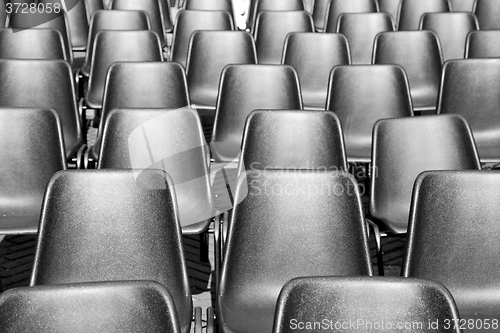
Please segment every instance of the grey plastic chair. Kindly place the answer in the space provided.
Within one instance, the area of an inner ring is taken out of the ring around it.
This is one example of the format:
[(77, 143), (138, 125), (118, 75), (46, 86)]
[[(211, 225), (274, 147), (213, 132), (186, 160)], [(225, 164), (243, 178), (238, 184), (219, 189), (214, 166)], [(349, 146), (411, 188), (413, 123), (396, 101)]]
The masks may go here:
[(476, 16), (478, 20), (479, 24), (480, 30), (500, 30), (500, 23), (498, 17), (500, 14), (500, 3), (495, 0), (475, 0), (473, 7), (473, 12)]
[(396, 28), (398, 25), (399, 11), (401, 0), (378, 0), (379, 8), (380, 12), (385, 12), (391, 15), (392, 20)]
[(66, 60), (67, 57), (65, 53), (64, 42), (60, 31), (53, 29), (28, 29), (23, 31), (15, 32), (11, 29), (7, 28), (2, 28), (0, 31), (0, 59), (39, 59), (54, 60), (59, 59)]
[(450, 0), (451, 10), (455, 12), (472, 12), (475, 0)]
[(303, 0), (256, 0), (253, 8), (253, 12), (250, 13), (251, 17), (251, 25), (250, 29), (253, 33), (255, 27), (257, 18), (260, 13), (264, 11), (304, 11), (305, 9)]
[(496, 58), (500, 57), (500, 30), (485, 30), (479, 31), (472, 31), (468, 34), (466, 42), (465, 53), (465, 58)]
[(331, 70), (326, 109), (335, 112), (339, 119), (343, 129), (348, 162), (371, 163), (372, 133), (373, 127), (378, 120), (388, 118), (408, 117), (413, 116), (413, 111), (409, 85), (404, 69), (397, 65), (353, 65), (349, 66), (338, 66)]
[(426, 13), (445, 12), (450, 12), (450, 5), (448, 0), (401, 0), (398, 21), (398, 31), (418, 30), (419, 25), (422, 15)]
[(371, 13), (379, 11), (378, 4), (376, 0), (353, 0), (349, 1), (337, 0), (330, 0), (327, 6), (327, 11), (325, 17), (325, 31), (330, 32), (335, 32), (338, 23), (338, 19), (342, 14), (353, 13)]

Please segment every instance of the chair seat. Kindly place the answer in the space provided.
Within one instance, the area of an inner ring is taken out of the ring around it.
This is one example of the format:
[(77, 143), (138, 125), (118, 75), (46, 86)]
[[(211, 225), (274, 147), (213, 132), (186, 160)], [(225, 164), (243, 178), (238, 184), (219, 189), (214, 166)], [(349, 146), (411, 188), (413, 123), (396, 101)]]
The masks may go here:
[[(386, 216), (378, 221), (376, 221), (380, 228), (381, 232), (387, 231), (393, 234), (403, 234), (407, 232), (408, 223), (408, 219), (407, 210), (399, 208), (394, 208), (393, 214)], [(396, 214), (399, 212), (401, 214)]]
[(302, 93), (304, 108), (306, 109), (310, 108), (317, 109), (325, 109), (326, 99), (327, 95), (327, 91), (322, 92), (312, 91), (304, 91), (303, 89)]
[(240, 153), (240, 144), (236, 144), (233, 142), (212, 142), (211, 149), (212, 155), (217, 162), (230, 162), (235, 161), (238, 157)]
[(38, 230), (38, 226), (40, 217), (39, 214), (28, 215), (16, 216), (3, 216), (4, 214), (0, 218), (0, 235), (22, 235), (37, 234)]
[(190, 95), (191, 103), (196, 105), (209, 106), (214, 108), (215, 109), (217, 98), (218, 89), (198, 89), (196, 90), (191, 90), (189, 91)]
[[(413, 107), (415, 111), (432, 111), (436, 109), (438, 95), (438, 91), (431, 89), (427, 87), (419, 87), (421, 88), (416, 87), (411, 89), (411, 94), (413, 103)], [(411, 87), (411, 81), (410, 84)]]
[[(263, 298), (259, 304), (253, 303), (242, 304), (240, 303), (232, 307), (226, 303), (227, 307), (231, 309), (224, 312), (223, 318), (220, 323), (221, 332), (226, 333), (251, 332), (256, 332), (263, 333), (272, 331), (276, 301), (277, 297), (269, 297), (264, 301)], [(226, 322), (230, 322), (231, 326), (227, 325)]]

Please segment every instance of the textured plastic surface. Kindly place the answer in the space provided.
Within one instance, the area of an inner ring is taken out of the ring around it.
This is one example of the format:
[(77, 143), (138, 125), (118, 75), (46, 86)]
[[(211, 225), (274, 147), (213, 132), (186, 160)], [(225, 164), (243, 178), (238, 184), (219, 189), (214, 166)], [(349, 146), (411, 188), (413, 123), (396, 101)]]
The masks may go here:
[(464, 59), (466, 39), (469, 32), (474, 30), (478, 30), (478, 22), (473, 13), (460, 12), (462, 13), (453, 12), (455, 13), (427, 13), (423, 15), (420, 24), (420, 29), (427, 30), (433, 30), (438, 36), (442, 50), (443, 58), (444, 62), (451, 59)]
[[(452, 326), (453, 320), (459, 321), (459, 315), (454, 301), (448, 290), (440, 284), (422, 279), (370, 277), (319, 277), (315, 278), (299, 278), (289, 281), (282, 290), (278, 302), (273, 333), (311, 332), (311, 329), (298, 330), (299, 323), (307, 327), (305, 323), (310, 323), (312, 328), (315, 322), (321, 323), (314, 332), (326, 331), (331, 332), (344, 332), (348, 331), (369, 333), (380, 332), (419, 332), (424, 333), (439, 332), (443, 333), (450, 332), (461, 333), (460, 329)], [(429, 327), (432, 322), (438, 327)]]
[(475, 3), (475, 0), (449, 0), (451, 6), (451, 10), (457, 12), (472, 12), (474, 3)]
[(200, 121), (196, 110), (186, 108), (178, 110), (115, 109), (108, 115), (104, 129), (102, 148), (98, 164), (99, 168), (113, 169), (148, 168), (162, 169), (166, 171), (174, 182), (181, 226), (184, 234), (196, 234), (207, 230), (210, 222), (210, 218), (216, 215), (213, 204), (210, 183), (206, 145)]
[(379, 220), (387, 230), (393, 233), (406, 233), (407, 227), (412, 190), (416, 177), (422, 172), (428, 170), (461, 170), (465, 169), (480, 170), (481, 167), (470, 128), (463, 117), (456, 115), (433, 115), (417, 117), (379, 120), (375, 125), (373, 132), (373, 148), (372, 159), (373, 167), (369, 207), (371, 216)]
[(235, 200), (238, 204), (234, 209), (230, 225), (217, 300), (218, 321), (221, 332), (271, 332), (277, 299), (282, 286), (294, 277), (313, 276), (371, 275), (371, 268), (367, 243), (366, 225), (364, 221), (358, 189), (354, 178), (346, 172), (309, 170), (261, 170), (246, 173), (246, 177), (239, 177)]
[(499, 205), (500, 195), (498, 188), (500, 184), (500, 173), (496, 171), (466, 171), (454, 172), (435, 171), (423, 173), (416, 181), (412, 203), (407, 247), (403, 267), (403, 276), (413, 276), (436, 281), (445, 285), (451, 292), (457, 304), (462, 319), (493, 319), (500, 320), (500, 265), (498, 259), (500, 252), (498, 241), (500, 209)]
[(185, 0), (184, 5), (184, 9), (189, 10), (211, 10), (226, 11), (232, 14), (233, 12), (233, 7), (232, 0), (213, 0), (209, 1), (203, 0)]
[(103, 131), (105, 122), (109, 113), (116, 108), (181, 108), (190, 105), (188, 94), (186, 79), (184, 69), (179, 64), (171, 62), (122, 62), (111, 65), (107, 75), (101, 118), (98, 134), (92, 152), (94, 158), (96, 161), (99, 154)]
[(338, 19), (338, 24), (328, 23), (326, 32), (337, 32), (345, 35), (348, 41), (352, 64), (371, 64), (374, 40), (378, 33), (388, 31), (394, 31), (394, 25), (389, 14), (385, 13), (354, 13), (350, 14), (341, 14)]
[(270, 110), (258, 110), (251, 113), (246, 122), (242, 148), (242, 155), (239, 166), (240, 173), (244, 170), (293, 169), (348, 170), (341, 126), (337, 117), (332, 111)]
[(97, 33), (94, 43), (93, 50), (86, 102), (92, 108), (101, 108), (104, 93), (105, 81), (109, 67), (116, 62), (132, 62), (137, 61), (148, 62), (158, 62), (163, 61), (163, 55), (158, 35), (153, 31), (120, 31), (104, 30)]
[(397, 27), (398, 25), (399, 12), (401, 0), (378, 0), (379, 8), (380, 12), (385, 12), (391, 15), (394, 26)]
[(280, 64), (282, 59), (283, 47), (287, 35), (292, 32), (313, 32), (314, 28), (311, 15), (305, 11), (264, 11), (257, 16), (254, 33), (258, 60), (259, 64)]
[(24, 107), (49, 108), (55, 110), (60, 118), (63, 132), (65, 148), (68, 157), (73, 157), (83, 143), (83, 139), (79, 115), (76, 104), (75, 87), (71, 66), (66, 61), (60, 60), (0, 60), (0, 103), (0, 107)]
[(190, 40), (186, 69), (190, 98), (192, 103), (197, 106), (206, 107), (215, 109), (217, 98), (220, 78), (222, 71), (226, 65), (233, 64), (257, 64), (255, 44), (253, 38), (248, 32), (238, 31), (195, 31)]
[(18, 32), (14, 32), (12, 29), (4, 28), (0, 30), (0, 59), (45, 59), (47, 60), (66, 59), (64, 44), (60, 31), (53, 29), (30, 29)]
[(291, 66), (296, 70), (299, 77), (304, 107), (308, 108), (321, 109), (325, 109), (329, 74), (332, 68), (338, 65), (346, 65), (350, 64), (349, 44), (343, 35), (339, 34), (321, 33), (290, 33), (285, 40), (282, 63)]
[(12, 289), (0, 295), (0, 325), (3, 333), (29, 333), (33, 332), (46, 333), (63, 333), (67, 332), (80, 333), (133, 333), (176, 333), (180, 332), (173, 302), (171, 297), (166, 289), (157, 283), (148, 281), (132, 281), (128, 282), (109, 282), (48, 286), (27, 287)]
[(2, 159), (0, 165), (0, 218), (0, 234), (37, 234), (42, 202), (46, 186), (54, 173), (66, 168), (65, 156), (61, 126), (58, 118), (55, 112), (51, 110), (35, 109), (8, 109), (0, 108), (0, 155)]
[(433, 111), (436, 109), (437, 97), (440, 84), (442, 68), (442, 55), (439, 41), (437, 35), (432, 31), (413, 31), (383, 32), (376, 36), (374, 47), (372, 64), (398, 64), (404, 68), (408, 77), (413, 103), (414, 111)]
[(304, 11), (305, 9), (303, 0), (256, 0), (253, 7), (253, 11), (250, 13), (251, 17), (251, 22), (252, 22), (250, 30), (253, 31), (255, 27), (257, 17), (261, 12), (268, 11)]
[(403, 68), (397, 65), (359, 65), (357, 66), (338, 66), (332, 70), (330, 78), (329, 93), (327, 101), (327, 109), (334, 111), (340, 120), (343, 130), (347, 157), (348, 161), (369, 163), (371, 160), (372, 132), (374, 124), (380, 119), (413, 116), (412, 102), (407, 78)]
[(212, 11), (190, 10), (180, 10), (176, 19), (176, 23), (174, 27), (171, 55), (171, 60), (178, 62), (185, 67), (187, 62), (189, 44), (192, 33), (198, 30), (234, 30), (234, 25), (232, 17), (227, 11)]
[(498, 18), (500, 14), (500, 3), (495, 0), (476, 0), (473, 7), (473, 11), (477, 18), (479, 23), (480, 30), (500, 30), (500, 22)]
[(340, 15), (344, 13), (371, 13), (378, 12), (378, 4), (376, 0), (352, 0), (348, 1), (340, 0), (331, 0), (327, 6), (327, 11), (325, 17), (325, 28), (327, 32), (334, 32), (337, 26)]
[(43, 205), (37, 248), (31, 281), (31, 285), (58, 284), (122, 280), (152, 280), (164, 285), (173, 297), (182, 331), (188, 333), (192, 316), (192, 303), (182, 244), (178, 210), (171, 180), (162, 170), (150, 170), (139, 172), (127, 170), (79, 170), (58, 172), (49, 183)]
[(500, 97), (497, 92), (500, 88), (500, 59), (468, 59), (450, 61), (446, 63), (443, 69), (443, 76), (438, 105), (438, 113), (445, 114), (459, 114), (467, 120), (473, 133), (478, 152), (482, 162), (500, 162)]
[(281, 65), (227, 65), (222, 74), (216, 110), (216, 115), (211, 143), (212, 157), (218, 162), (229, 162), (237, 158), (240, 150), (244, 127), (247, 116), (254, 110), (259, 109), (302, 109), (302, 101), (298, 77), (293, 67)]
[(417, 30), (419, 27), (421, 16), (426, 13), (445, 12), (450, 12), (450, 5), (448, 0), (401, 0), (398, 23), (398, 30), (402, 31), (413, 30)]
[(99, 10), (93, 13), (89, 26), (89, 31), (87, 45), (87, 50), (85, 58), (85, 62), (82, 68), (82, 73), (88, 77), (90, 73), (90, 63), (92, 58), (94, 41), (95, 41), (95, 37), (98, 32), (104, 30), (149, 30), (150, 26), (149, 17), (146, 12), (142, 11), (124, 10)]
[(466, 43), (465, 58), (500, 58), (500, 30), (489, 30), (487, 31), (472, 31), (468, 34)]

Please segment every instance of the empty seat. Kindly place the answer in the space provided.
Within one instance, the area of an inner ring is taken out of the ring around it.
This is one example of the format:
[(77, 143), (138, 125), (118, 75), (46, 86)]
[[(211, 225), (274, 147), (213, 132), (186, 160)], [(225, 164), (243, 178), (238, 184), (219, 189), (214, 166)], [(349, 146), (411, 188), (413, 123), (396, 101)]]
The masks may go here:
[(199, 234), (207, 230), (212, 218), (216, 215), (210, 185), (209, 156), (207, 156), (208, 148), (203, 135), (203, 130), (196, 109), (180, 108), (175, 110), (153, 109), (114, 109), (107, 117), (104, 129), (101, 152), (98, 165), (99, 169), (137, 169), (141, 170), (154, 168), (165, 170), (173, 180), (176, 198), (179, 209), (179, 216), (183, 234)]
[(276, 303), (280, 290), (290, 279), (303, 276), (347, 276), (372, 275), (367, 243), (367, 236), (358, 189), (354, 178), (347, 172), (319, 170), (282, 170), (249, 171), (239, 177), (235, 198), (236, 205), (232, 215), (216, 303), (220, 332), (272, 332)]
[(191, 102), (197, 107), (215, 109), (218, 91), (219, 83), (222, 71), (226, 65), (233, 64), (257, 64), (257, 59), (255, 45), (253, 38), (248, 32), (238, 31), (195, 31), (192, 35), (190, 42), (187, 60), (186, 72)]
[(198, 30), (234, 30), (234, 24), (231, 15), (225, 11), (213, 11), (191, 10), (181, 10), (178, 14), (175, 23), (173, 35), (171, 54), (171, 60), (178, 62), (185, 67), (187, 60), (189, 44), (192, 33)]
[(466, 42), (465, 54), (465, 58), (495, 58), (500, 57), (500, 30), (484, 30), (482, 31), (472, 31), (468, 34)]
[(90, 107), (98, 109), (102, 107), (102, 103), (106, 76), (109, 68), (113, 63), (121, 61), (133, 61), (154, 62), (163, 61), (163, 56), (159, 39), (157, 34), (153, 31), (120, 31), (104, 30), (96, 34), (94, 45), (88, 87), (85, 100)]
[(451, 10), (455, 12), (472, 12), (475, 0), (450, 0), (450, 2)]
[(135, 332), (169, 332), (176, 333), (180, 332), (179, 326), (172, 298), (166, 289), (158, 283), (142, 281), (132, 281), (128, 282), (109, 282), (28, 287), (12, 289), (0, 295), (0, 324), (4, 333), (24, 332), (33, 332), (46, 333), (53, 332), (96, 333), (107, 332), (112, 333)]
[(305, 9), (303, 0), (256, 0), (253, 8), (253, 12), (249, 14), (252, 15), (251, 22), (251, 31), (255, 29), (256, 20), (259, 14), (264, 11), (304, 11)]
[(500, 22), (498, 18), (500, 14), (500, 3), (496, 0), (476, 0), (473, 7), (473, 11), (477, 18), (479, 23), (480, 30), (496, 30), (500, 29)]
[(209, 1), (203, 0), (185, 0), (183, 9), (188, 10), (209, 10), (226, 11), (233, 15), (233, 7), (232, 0), (213, 0)]
[[(385, 13), (354, 13), (352, 14), (341, 14), (338, 19), (338, 25), (327, 23), (326, 32), (337, 32), (345, 35), (348, 41), (352, 64), (371, 64), (373, 47), (375, 38), (378, 33), (388, 31), (394, 31), (394, 25), (389, 14)], [(330, 29), (335, 29), (334, 31)]]
[(398, 23), (398, 30), (402, 31), (407, 30), (418, 30), (421, 18), (424, 13), (445, 12), (449, 12), (450, 8), (448, 0), (401, 0)]
[(338, 117), (332, 112), (328, 111), (310, 110), (306, 111), (298, 110), (255, 110), (248, 116), (243, 137), (241, 158), (239, 162), (239, 174), (245, 170), (290, 169), (348, 170), (341, 126)]
[(500, 162), (500, 97), (497, 92), (500, 88), (500, 59), (468, 59), (466, 60), (455, 60), (447, 62), (443, 69), (443, 76), (438, 105), (438, 113), (445, 114), (459, 114), (467, 120), (471, 128), (478, 150), (481, 162)]
[(43, 206), (37, 248), (30, 285), (46, 285), (91, 282), (141, 280), (150, 280), (162, 284), (172, 296), (182, 332), (189, 332), (192, 315), (192, 301), (182, 244), (179, 218), (172, 181), (163, 170), (78, 170), (57, 172), (48, 185)]
[(460, 59), (464, 58), (466, 39), (469, 32), (474, 30), (478, 30), (478, 25), (476, 17), (472, 13), (464, 12), (456, 12), (452, 13), (427, 13), (423, 15), (421, 20), (420, 29), (429, 30), (433, 30), (438, 36), (441, 46), (443, 58), (444, 61), (452, 59)]
[(28, 108), (0, 108), (0, 154), (2, 158), (0, 164), (1, 177), (0, 198), (0, 235), (21, 234), (36, 234), (38, 230), (38, 225), (43, 198), (46, 186), (54, 173), (60, 170), (66, 169), (66, 164), (61, 125), (57, 114), (52, 110)]
[(66, 153), (68, 158), (73, 158), (82, 147), (84, 140), (82, 133), (81, 123), (76, 104), (75, 86), (71, 68), (65, 60), (0, 60), (0, 103), (0, 107), (50, 108), (56, 111), (60, 119), (62, 128)]
[(84, 64), (82, 67), (82, 72), (85, 76), (89, 76), (90, 72), (90, 65), (93, 53), (93, 47), (96, 34), (103, 30), (150, 30), (150, 25), (149, 18), (146, 12), (142, 11), (123, 10), (98, 10), (93, 13), (90, 23), (89, 30), (89, 34), (87, 42), (87, 50)]
[(359, 65), (357, 66), (337, 66), (331, 71), (326, 109), (335, 112), (339, 119), (343, 129), (347, 158), (351, 162), (358, 162), (369, 163), (371, 159), (372, 135), (373, 126), (380, 119), (406, 117), (413, 115), (412, 104), (408, 81), (404, 69), (397, 65)]
[(15, 32), (11, 29), (7, 28), (2, 28), (0, 31), (0, 59), (45, 59), (49, 60), (62, 59), (67, 59), (65, 52), (64, 43), (60, 31), (53, 29), (28, 29), (23, 31)]
[(442, 66), (442, 57), (440, 45), (437, 35), (432, 31), (383, 32), (376, 36), (374, 47), (372, 64), (397, 64), (402, 66), (406, 72), (409, 80), (414, 110), (417, 112), (435, 112), (439, 87), (441, 78)]
[(344, 13), (369, 13), (378, 12), (378, 4), (376, 0), (353, 0), (349, 1), (339, 0), (331, 0), (328, 5), (326, 14), (325, 19), (325, 29), (329, 32), (335, 32), (337, 25), (339, 16)]
[(398, 25), (399, 11), (401, 0), (378, 0), (379, 8), (380, 12), (385, 12), (391, 15), (394, 24), (396, 28)]
[(277, 64), (281, 63), (282, 56), (285, 39), (289, 33), (296, 32), (314, 32), (312, 17), (307, 11), (266, 11), (259, 14), (257, 18), (254, 34), (256, 44), (258, 60), (259, 64)]
[(282, 65), (227, 65), (222, 74), (216, 108), (216, 114), (211, 145), (212, 157), (217, 162), (230, 162), (236, 159), (239, 155), (244, 126), (247, 116), (255, 109), (302, 109), (302, 101), (298, 77), (293, 67)]
[(303, 101), (306, 108), (321, 109), (325, 109), (329, 73), (334, 66), (341, 65), (350, 64), (349, 45), (344, 35), (332, 33), (290, 33), (286, 38), (283, 53), (282, 63), (293, 67), (297, 72), (300, 82)]
[(460, 322), (458, 311), (452, 296), (448, 290), (440, 284), (422, 279), (408, 278), (356, 277), (305, 277), (293, 279), (284, 286), (279, 296), (274, 323), (273, 333), (292, 333), (298, 330), (318, 332), (322, 331), (337, 332), (353, 331), (358, 332), (374, 332), (378, 331), (391, 332), (461, 332), (459, 325), (453, 326), (454, 322)]
[(468, 326), (463, 326), (465, 332), (485, 332), (487, 323), (492, 331), (497, 330), (500, 318), (499, 313), (499, 271), (498, 257), (500, 252), (496, 235), (499, 231), (500, 208), (498, 204), (499, 197), (500, 173), (493, 171), (434, 171), (421, 174), (415, 183), (414, 194), (411, 206), (412, 213), (410, 217), (409, 232), (402, 272), (404, 276), (422, 278), (439, 282), (446, 286), (456, 301), (462, 322), (473, 323)]

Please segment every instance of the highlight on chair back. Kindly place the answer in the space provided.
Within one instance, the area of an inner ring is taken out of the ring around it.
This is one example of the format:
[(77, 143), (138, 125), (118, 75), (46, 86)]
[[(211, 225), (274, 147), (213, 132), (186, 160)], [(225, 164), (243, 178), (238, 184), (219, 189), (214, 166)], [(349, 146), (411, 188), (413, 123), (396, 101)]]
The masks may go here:
[(472, 31), (468, 34), (466, 42), (465, 53), (465, 58), (500, 58), (500, 30), (480, 30), (476, 31)]
[(227, 65), (223, 71), (221, 78), (211, 145), (212, 158), (218, 163), (238, 160), (246, 118), (255, 109), (302, 109), (302, 101), (299, 82), (297, 74), (292, 67), (284, 65)]
[(60, 59), (65, 60), (67, 59), (65, 51), (64, 44), (60, 31), (55, 29), (29, 29), (22, 31), (15, 32), (9, 28), (2, 28), (0, 31), (0, 59), (40, 59), (53, 60)]
[(435, 113), (438, 94), (442, 71), (442, 54), (439, 40), (435, 32), (426, 30), (420, 31), (408, 31), (386, 32), (379, 33), (376, 38), (374, 44), (372, 64), (397, 64), (403, 67), (408, 77), (410, 86), (410, 90), (413, 102), (414, 112)]
[(438, 104), (438, 114), (459, 114), (467, 120), (471, 128), (481, 161), (485, 163), (500, 163), (500, 99), (496, 91), (500, 88), (500, 59), (468, 59), (466, 60), (453, 60), (446, 63), (443, 69), (443, 75)]
[(150, 281), (128, 281), (126, 282), (107, 282), (25, 287), (12, 289), (0, 295), (0, 324), (4, 333), (25, 332), (37, 332), (41, 333), (58, 332), (88, 333), (157, 332), (166, 332), (177, 333), (181, 332), (172, 298), (163, 285)]
[(147, 170), (78, 170), (57, 172), (48, 185), (42, 209), (39, 234), (30, 286), (92, 282), (139, 280), (150, 280), (162, 284), (172, 296), (182, 332), (189, 332), (192, 318), (192, 301), (182, 244), (180, 223), (172, 181), (163, 170), (145, 169)]
[(450, 7), (449, 0), (401, 0), (398, 19), (398, 30), (401, 31), (415, 30), (419, 29), (419, 26), (422, 15), (426, 13), (446, 12), (450, 12)]
[(413, 116), (413, 111), (409, 85), (404, 69), (397, 65), (353, 65), (349, 66), (338, 66), (331, 70), (326, 109), (334, 112), (339, 119), (343, 129), (347, 158), (348, 162), (361, 163), (371, 163), (372, 133), (373, 127), (378, 120), (388, 118), (408, 117)]
[(0, 192), (0, 235), (37, 234), (43, 197), (47, 184), (55, 172), (66, 169), (66, 156), (63, 145), (63, 134), (58, 115), (53, 110), (29, 108), (0, 108), (0, 154), (2, 158), (0, 164), (1, 185)]
[(420, 30), (432, 30), (438, 35), (443, 55), (443, 62), (452, 59), (464, 59), (466, 41), (468, 33), (479, 29), (477, 20), (474, 14), (465, 12), (455, 12), (451, 13), (427, 13), (423, 15), (420, 24)]
[(286, 37), (283, 51), (282, 64), (289, 65), (296, 70), (300, 80), (302, 97), (305, 109), (324, 109), (326, 101), (328, 82), (328, 75), (332, 68), (338, 65), (347, 65), (351, 63), (348, 43), (344, 35), (332, 33), (304, 33), (296, 32), (290, 34)]
[(314, 28), (311, 15), (305, 11), (264, 11), (259, 14), (256, 21), (256, 25), (254, 31), (254, 37), (256, 45), (258, 61), (259, 64), (281, 64), (284, 43), (288, 34), (294, 32), (313, 32)]
[(348, 276), (371, 275), (371, 266), (368, 250), (366, 225), (364, 221), (357, 183), (351, 175), (343, 171), (319, 170), (274, 170), (250, 170), (239, 177), (235, 198), (236, 205), (232, 215), (220, 282), (216, 298), (217, 316), (220, 332), (272, 332), (277, 298), (282, 287), (292, 278), (307, 276)]
[(374, 40), (378, 33), (388, 31), (394, 31), (394, 25), (389, 14), (387, 13), (350, 13), (342, 14), (338, 17), (338, 25), (327, 23), (326, 32), (336, 32), (345, 35), (348, 41), (352, 64), (371, 64)]
[(411, 206), (408, 240), (406, 248), (406, 255), (403, 262), (403, 276), (422, 278), (439, 282), (448, 288), (456, 301), (461, 318), (460, 323), (466, 323), (467, 332), (496, 331), (499, 327), (500, 316), (499, 308), (500, 272), (498, 260), (500, 249), (497, 239), (499, 228), (500, 207), (498, 203), (500, 196), (498, 189), (500, 182), (500, 174), (496, 171), (431, 171), (420, 174), (415, 184)]
[(460, 326), (453, 323), (460, 322), (458, 311), (452, 296), (446, 288), (438, 283), (422, 279), (393, 277), (389, 278), (379, 277), (308, 277), (292, 279), (284, 286), (278, 299), (273, 332), (278, 333), (290, 333), (299, 331), (358, 332), (374, 332), (378, 331), (391, 332), (450, 332), (461, 333)]
[(463, 117), (456, 115), (434, 115), (427, 116), (379, 120), (375, 125), (373, 131), (372, 158), (372, 172), (369, 209), (369, 219), (374, 229), (379, 251), (379, 269), (384, 269), (380, 264), (382, 257), (379, 234), (384, 235), (400, 235), (404, 236), (407, 231), (410, 204), (413, 185), (418, 174), (427, 170), (480, 170), (481, 167), (471, 130)]

